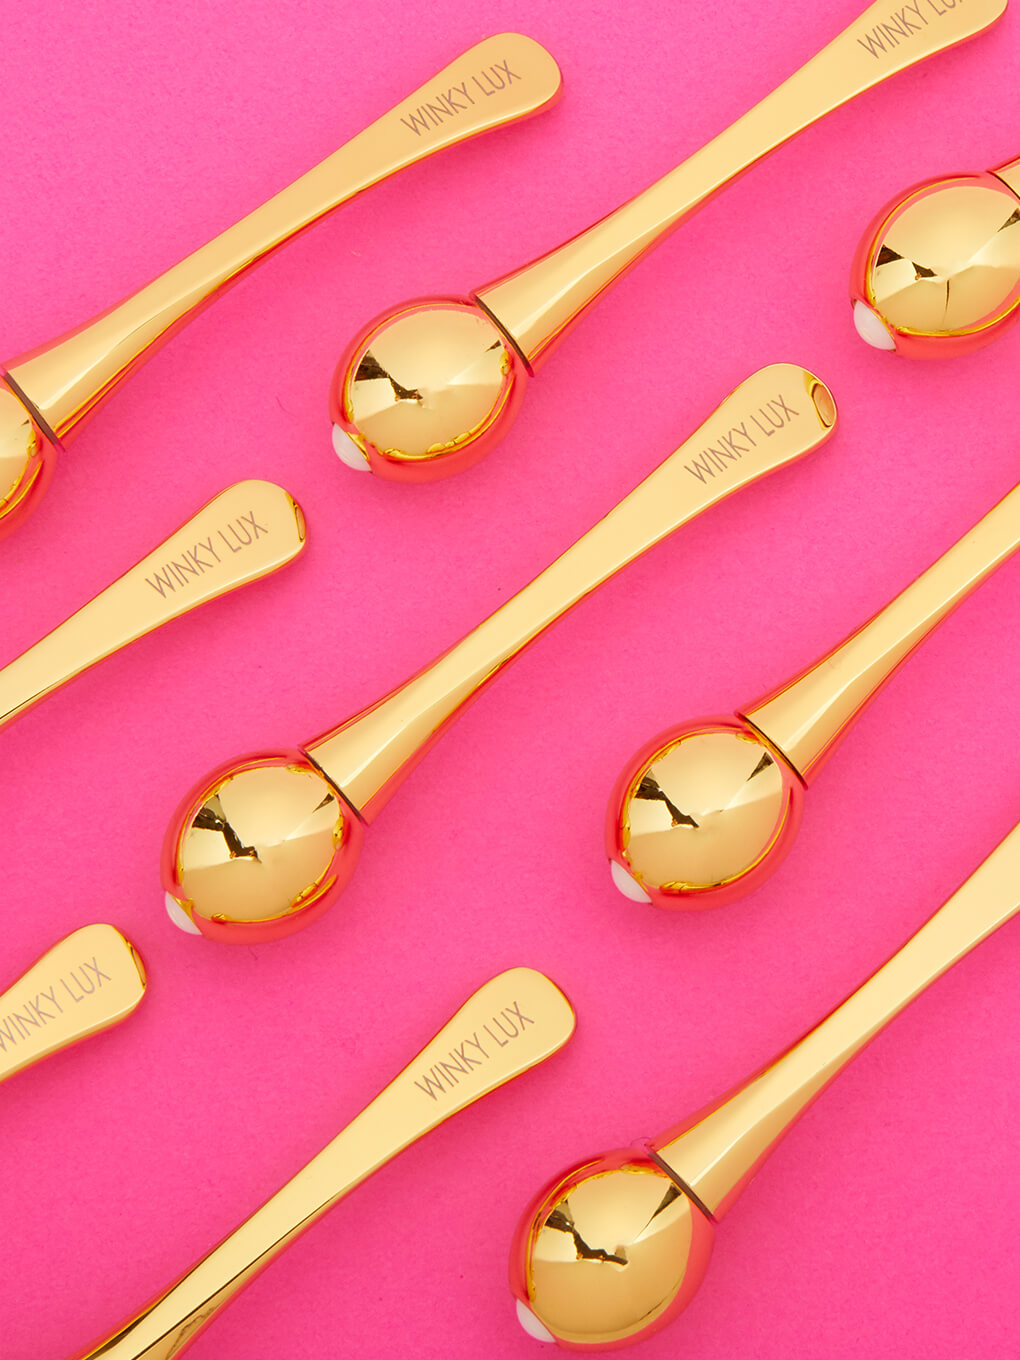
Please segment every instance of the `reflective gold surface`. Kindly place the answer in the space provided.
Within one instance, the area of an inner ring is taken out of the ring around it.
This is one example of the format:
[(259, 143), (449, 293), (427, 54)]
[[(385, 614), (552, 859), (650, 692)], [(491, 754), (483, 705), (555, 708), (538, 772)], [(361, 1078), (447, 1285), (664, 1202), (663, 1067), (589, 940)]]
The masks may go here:
[(870, 243), (865, 283), (866, 300), (895, 333), (936, 338), (959, 337), (997, 327), (1020, 306), (1020, 200), (993, 174), (946, 180), (917, 189), (888, 215)]
[(271, 573), (293, 560), (305, 547), (304, 515), (286, 491), (268, 481), (239, 482), (219, 495), (141, 561), (29, 650), (0, 670), (0, 729), (71, 679), (142, 636), (197, 607)]
[[(744, 116), (653, 185), (571, 240), (472, 293), (534, 372), (590, 307), (663, 239), (724, 187), (782, 144), (835, 109), (902, 70), (983, 30), (1000, 17), (1008, 0), (974, 0), (942, 8), (905, 42), (875, 50), (869, 35), (889, 18), (888, 0), (877, 0), (845, 30)], [(431, 456), (426, 450), (418, 459), (371, 464), (386, 476), (411, 480), (428, 480), (427, 457), (446, 457), (445, 466), (433, 475), (448, 475), (485, 454), (505, 432), (508, 421), (478, 427), (479, 444), (472, 453), (465, 442), (472, 436), (469, 424), (451, 419)], [(440, 386), (456, 387), (460, 370), (457, 358), (436, 353), (444, 345), (442, 325), (444, 298), (411, 305), (427, 309), (416, 342), (427, 359), (432, 385), (429, 398), (439, 408), (456, 398)], [(346, 391), (359, 358), (349, 350), (334, 378), (330, 406), (337, 421), (338, 393)], [(414, 389), (422, 368), (411, 363), (399, 377), (403, 386)], [(388, 330), (396, 311), (372, 324)], [(375, 339), (363, 335), (356, 346), (375, 348)], [(446, 452), (452, 440), (460, 441), (456, 460)], [(425, 319), (436, 323), (424, 330)]]
[[(88, 1351), (86, 1360), (166, 1360), (179, 1356), (246, 1284), (275, 1259), (286, 1246), (373, 1173), (418, 1139), (470, 1104), (551, 1056), (571, 1038), (576, 1020), (569, 1002), (550, 980), (532, 969), (515, 968), (492, 979), (475, 993), (415, 1059), (357, 1117), (260, 1209), (156, 1300), (108, 1339)], [(356, 1251), (357, 1232), (348, 1227), (348, 1237)], [(456, 1214), (455, 1195), (448, 1204), (450, 1214)], [(419, 1250), (421, 1244), (408, 1242), (407, 1251)], [(289, 1354), (301, 1354), (299, 1340)], [(491, 1038), (494, 1028), (501, 1037), (499, 1044)]]
[[(619, 1170), (620, 1153), (591, 1161), (553, 1182), (522, 1216), (511, 1254), (511, 1288), (567, 1346), (608, 1345), (610, 1338), (595, 1329), (605, 1326), (618, 1340), (638, 1341), (683, 1309), (701, 1278), (692, 1268), (694, 1250), (684, 1241), (683, 1216), (709, 1227), (727, 1212), (786, 1133), (851, 1060), (929, 985), (1020, 911), (1020, 825), (1012, 831), (977, 871), (881, 969), (803, 1038), (729, 1094), (651, 1142), (650, 1154), (712, 1219), (693, 1208), (675, 1210), (677, 1228), (649, 1232), (670, 1185), (666, 1178), (650, 1180), (644, 1198)], [(671, 1279), (680, 1283), (673, 1307), (668, 1309), (665, 1296)], [(602, 1177), (603, 1161), (614, 1170)]]
[[(820, 660), (731, 719), (680, 726), (646, 744), (627, 765), (610, 794), (605, 837), (614, 878), (622, 868), (658, 907), (689, 908), (722, 905), (754, 890), (779, 867), (799, 828), (804, 792), (863, 710), (939, 624), (1020, 547), (1020, 489), (1019, 485), (899, 596)], [(616, 882), (626, 896), (635, 896), (625, 878)]]
[(713, 1224), (666, 1174), (646, 1157), (635, 1156), (617, 1167), (615, 1155), (578, 1169), (547, 1197), (523, 1242), (525, 1265), (524, 1301), (543, 1325), (560, 1341), (591, 1347), (618, 1344), (640, 1333), (645, 1336), (670, 1320), (679, 1300), (690, 1298), (703, 1277), (711, 1251)]
[(785, 762), (749, 729), (732, 724), (695, 725), (659, 745), (651, 759), (641, 761), (628, 779), (620, 802), (618, 858), (658, 906), (719, 906), (726, 898), (719, 890), (743, 878), (742, 891), (750, 890), (748, 879), (765, 858), (776, 852), (779, 840), (794, 835), (801, 816), (802, 786)]
[(743, 710), (743, 716), (781, 751), (806, 784), (810, 782), (860, 713), (935, 628), (1020, 548), (1020, 488), (1019, 484), (940, 558), (881, 611), (837, 647), (791, 681)]
[(169, 891), (202, 932), (227, 941), (251, 942), (251, 931), (230, 928), (266, 921), (285, 928), (295, 916), (311, 911), (349, 878), (361, 843), (361, 826), (321, 775), (297, 752), (274, 757), (258, 757), (231, 768), (210, 786), (183, 815), (184, 831), (175, 843)]
[(145, 994), (147, 974), (134, 947), (110, 924), (93, 924), (77, 930), (52, 947), (30, 969), (0, 995), (0, 1081), (46, 1057), (120, 1022), (133, 1012)]
[(125, 300), (65, 336), (22, 355), (8, 364), (11, 376), (50, 429), (65, 443), (130, 374), (206, 305), (260, 261), (316, 221), (380, 181), (441, 150), (489, 130), (533, 115), (554, 104), (561, 91), (561, 75), (554, 59), (540, 44), (522, 34), (502, 33), (477, 43), (319, 164), (219, 236)]
[(0, 510), (12, 499), (26, 478), (31, 462), (38, 454), (41, 442), (30, 416), (16, 396), (0, 381)]
[(0, 537), (20, 523), (42, 476), (44, 462), (54, 457), (54, 450), (41, 436), (24, 405), (0, 378)]
[(437, 478), (459, 470), (500, 440), (516, 414), (528, 375), (524, 362), (486, 314), (476, 306), (453, 298), (410, 305), (373, 323), (340, 360), (332, 387), (331, 412), (335, 425), (344, 430), (375, 472), (383, 476)]
[(567, 243), (478, 291), (477, 295), (535, 368), (592, 304), (677, 226), (735, 178), (792, 137), (838, 107), (904, 69), (981, 31), (1002, 15), (1007, 0), (971, 0), (943, 13), (910, 41), (886, 50), (877, 59), (862, 39), (890, 16), (887, 0), (877, 0), (814, 57), (741, 118), (649, 188)]
[(991, 172), (997, 180), (1001, 181), (1017, 199), (1020, 203), (1020, 159), (1016, 159), (995, 167)]
[(815, 375), (796, 364), (778, 364), (765, 367), (745, 380), (683, 444), (596, 525), (527, 586), (446, 653), (383, 698), (303, 748), (366, 821), (371, 821), (402, 781), (462, 709), (526, 647), (572, 607), (632, 561), (698, 515), (753, 482), (821, 446), (831, 435), (837, 415), (831, 393)]
[(1020, 910), (1020, 827), (1015, 828), (976, 872), (883, 967), (801, 1040), (718, 1103), (653, 1142), (660, 1158), (717, 1218), (725, 1214), (790, 1127), (846, 1066), (891, 1020), (934, 981)]
[[(555, 562), (466, 637), (390, 693), (303, 747), (306, 756), (363, 822), (371, 822), (406, 777), (458, 715), (516, 656), (567, 611), (617, 572), (694, 517), (749, 484), (820, 446), (830, 436), (836, 416), (832, 395), (814, 374), (794, 364), (768, 365), (743, 382), (678, 450)], [(164, 864), (165, 887), (177, 899), (178, 887), (165, 876), (178, 859), (177, 846), (187, 831), (187, 816), (178, 815), (169, 829)], [(289, 911), (289, 897), (262, 904), (263, 938), (269, 938), (275, 921)], [(339, 877), (331, 890), (307, 883), (319, 909), (336, 896), (346, 880)], [(213, 901), (205, 899), (202, 914), (208, 921), (224, 914)], [(196, 795), (200, 803), (211, 783), (204, 780)], [(286, 924), (310, 919), (304, 911)], [(197, 805), (189, 796), (184, 809)], [(196, 916), (203, 933), (211, 933)]]

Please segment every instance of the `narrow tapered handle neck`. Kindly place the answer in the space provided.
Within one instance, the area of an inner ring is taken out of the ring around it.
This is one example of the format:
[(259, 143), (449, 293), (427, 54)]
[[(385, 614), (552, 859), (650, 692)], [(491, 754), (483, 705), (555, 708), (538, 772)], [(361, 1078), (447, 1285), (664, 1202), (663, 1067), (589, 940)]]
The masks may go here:
[(246, 481), (224, 491), (145, 558), (48, 635), (0, 671), (0, 730), (68, 681), (106, 657), (171, 620), (233, 590), (269, 574), (294, 559), (305, 545), (305, 525), (300, 509), (285, 490), (267, 481)]
[(295, 1239), (368, 1177), (413, 1142), (483, 1096), (551, 1056), (570, 1039), (576, 1022), (572, 1008), (555, 984), (535, 970), (517, 967), (497, 976), (477, 991), (431, 1042), (377, 1098), (271, 1199), (162, 1295), (107, 1340), (89, 1351), (81, 1360), (168, 1360), (179, 1355), (218, 1315), (226, 1305)]
[(779, 364), (762, 369), (735, 390), (702, 427), (610, 513), (539, 576), (463, 640), (388, 696), (305, 747), (306, 752), (365, 820), (371, 820), (458, 713), (526, 647), (574, 605), (655, 544), (712, 505), (821, 444), (830, 435), (837, 415), (831, 393), (814, 375), (797, 365)]
[(806, 783), (812, 779), (848, 728), (896, 671), (947, 616), (1018, 550), (1020, 543), (1020, 489), (1019, 485), (916, 581), (859, 630), (807, 670), (742, 713), (782, 753)]
[(562, 80), (555, 61), (540, 44), (522, 35), (511, 33), (492, 36), (470, 49), (342, 147), (253, 212), (131, 296), (81, 328), (8, 364), (9, 375), (48, 433), (65, 442), (125, 378), (201, 309), (262, 259), (316, 221), (376, 183), (441, 150), (490, 129), (538, 113), (558, 97)]
[(589, 307), (662, 239), (717, 192), (790, 138), (853, 98), (917, 62), (977, 34), (1002, 15), (1007, 0), (968, 0), (949, 7), (940, 0), (919, 0), (891, 13), (888, 0), (879, 0), (764, 100), (678, 167), (585, 232), (519, 270), (483, 287), (475, 296), (513, 340), (533, 368), (538, 366)]
[(920, 993), (1020, 910), (1020, 827), (1016, 828), (947, 903), (869, 980), (800, 1041), (728, 1097), (679, 1128), (664, 1135), (654, 1145), (660, 1159), (716, 1218), (724, 1215), (783, 1136), (860, 1050)]

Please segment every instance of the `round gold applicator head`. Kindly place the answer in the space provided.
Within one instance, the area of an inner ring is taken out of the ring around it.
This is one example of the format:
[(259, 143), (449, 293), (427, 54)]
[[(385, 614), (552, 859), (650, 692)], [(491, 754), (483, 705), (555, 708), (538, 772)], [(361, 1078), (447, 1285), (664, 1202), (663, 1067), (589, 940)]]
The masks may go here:
[[(566, 242), (471, 293), (470, 300), (440, 296), (412, 301), (382, 314), (361, 331), (342, 353), (328, 393), (334, 449), (345, 465), (392, 480), (419, 482), (438, 480), (470, 466), (500, 442), (514, 418), (527, 382), (582, 318), (633, 267), (718, 192), (781, 145), (834, 110), (901, 71), (982, 31), (1002, 16), (1007, 0), (972, 0), (942, 9), (938, 20), (913, 33), (911, 41), (877, 53), (872, 35), (889, 17), (885, 0), (876, 0), (841, 33), (740, 119), (642, 192)], [(512, 66), (494, 74), (514, 87)]]
[(321, 773), (301, 751), (264, 753), (219, 768), (179, 806), (173, 823), (178, 832), (164, 843), (162, 873), (170, 919), (186, 932), (228, 942), (255, 943), (293, 933), (320, 916), (353, 875), (363, 839), (363, 823)]
[(605, 841), (613, 882), (628, 899), (667, 908), (688, 910), (723, 905), (756, 889), (776, 870), (791, 847), (801, 820), (804, 797), (811, 781), (866, 706), (937, 625), (1020, 548), (1020, 488), (1016, 487), (960, 540), (880, 612), (813, 665), (736, 715), (677, 725), (647, 742), (626, 765), (609, 798)]
[[(402, 684), (298, 750), (250, 758), (216, 771), (186, 797), (168, 828), (161, 865), (167, 905), (173, 923), (213, 939), (242, 942), (288, 934), (314, 919), (340, 894), (353, 869), (366, 828), (465, 707), (564, 614), (628, 564), (713, 505), (820, 446), (831, 436), (837, 416), (831, 392), (812, 372), (796, 364), (774, 364), (747, 377), (676, 451), (537, 577), (457, 643)], [(766, 410), (774, 416), (770, 438), (747, 436), (738, 453), (737, 436)]]
[(643, 1147), (634, 1147), (608, 1153), (576, 1167), (544, 1187), (521, 1217), (511, 1248), (510, 1283), (520, 1324), (533, 1338), (573, 1348), (609, 1349), (656, 1333), (684, 1310), (703, 1280), (711, 1256), (715, 1225)]
[(563, 84), (556, 61), (541, 44), (522, 34), (500, 33), (478, 42), (279, 193), (141, 289), (73, 331), (8, 361), (0, 376), (0, 537), (22, 522), (41, 497), (59, 449), (72, 442), (86, 422), (119, 386), (196, 314), (285, 243), (356, 196), (406, 168), (470, 138), (539, 114), (557, 101)]
[(479, 305), (463, 299), (438, 298), (418, 301), (375, 319), (358, 335), (342, 356), (329, 391), (334, 450), (347, 466), (393, 480), (427, 481), (441, 479), (474, 463), (501, 441), (517, 415), (530, 370), (514, 345)]
[(850, 291), (855, 327), (867, 344), (913, 358), (953, 357), (986, 346), (1011, 326), (1020, 314), (1020, 161), (991, 172), (948, 177), (919, 185), (886, 205), (871, 223), (860, 242), (852, 266)]
[[(1020, 827), (1016, 827), (976, 872), (884, 966), (808, 1033), (726, 1095), (644, 1145), (587, 1159), (550, 1182), (524, 1211), (512, 1243), (509, 1275), (519, 1320), (530, 1336), (572, 1350), (609, 1349), (640, 1341), (672, 1321), (692, 1299), (709, 1262), (714, 1230), (795, 1123), (858, 1053), (932, 983), (1020, 910)], [(788, 1193), (800, 1200), (794, 1183)]]
[(751, 891), (773, 872), (792, 844), (802, 817), (804, 785), (789, 763), (748, 724), (739, 718), (720, 718), (695, 723), (660, 734), (639, 751), (621, 775), (610, 798), (606, 828), (611, 874), (618, 889), (632, 900), (693, 909), (722, 905)]

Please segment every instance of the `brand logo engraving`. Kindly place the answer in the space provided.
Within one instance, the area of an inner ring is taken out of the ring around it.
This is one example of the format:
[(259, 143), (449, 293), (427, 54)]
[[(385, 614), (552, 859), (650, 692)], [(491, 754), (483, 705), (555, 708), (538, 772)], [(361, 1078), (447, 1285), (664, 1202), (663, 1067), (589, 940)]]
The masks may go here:
[(788, 426), (800, 413), (792, 408), (780, 394), (775, 400), (768, 401), (742, 423), (732, 427), (712, 445), (704, 449), (692, 464), (685, 465), (686, 470), (704, 484), (707, 478), (712, 478), (727, 469), (728, 464), (739, 460), (747, 453)]
[(419, 105), (417, 109), (399, 120), (418, 136), (456, 116), (482, 100), (496, 95), (516, 81), (523, 80), (521, 76), (511, 70), (508, 59), (490, 66), (459, 84), (435, 92), (431, 100)]
[(204, 540), (198, 541), (191, 548), (184, 550), (181, 557), (169, 561), (151, 577), (146, 577), (146, 582), (163, 598), (187, 586), (193, 578), (201, 577), (231, 555), (239, 554), (256, 542), (258, 538), (268, 535), (270, 530), (256, 520), (255, 511), (242, 515)]
[(103, 971), (96, 955), (89, 961), (84, 961), (56, 979), (48, 989), (41, 989), (0, 1020), (0, 1054), (32, 1041), (36, 1036), (34, 1032), (54, 1021), (73, 1005), (79, 1005), (102, 988), (104, 982), (111, 982), (112, 978)]
[(413, 1084), (433, 1101), (454, 1088), (476, 1068), (482, 1066), (495, 1055), (496, 1051), (507, 1046), (523, 1034), (526, 1026), (536, 1023), (521, 1011), (519, 1002), (504, 1008), (480, 1028), (449, 1051), (448, 1060), (439, 1060)]
[(858, 38), (857, 42), (876, 59), (880, 59), (881, 55), (892, 51), (913, 34), (922, 31), (929, 26), (933, 17), (938, 18), (954, 11), (964, 0), (910, 0), (903, 7), (895, 10), (890, 15), (888, 21), (877, 24), (863, 37)]

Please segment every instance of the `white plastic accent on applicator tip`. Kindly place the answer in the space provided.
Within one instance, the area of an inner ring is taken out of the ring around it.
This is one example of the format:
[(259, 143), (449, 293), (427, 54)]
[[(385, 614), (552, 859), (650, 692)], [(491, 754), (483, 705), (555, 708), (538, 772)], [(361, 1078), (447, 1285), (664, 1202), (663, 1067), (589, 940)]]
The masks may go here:
[(545, 1327), (521, 1299), (516, 1299), (516, 1306), (517, 1317), (521, 1326), (530, 1337), (542, 1342), (551, 1343), (555, 1341), (554, 1337)]
[(334, 450), (340, 460), (348, 467), (360, 471), (371, 471), (370, 466), (364, 454), (340, 425), (332, 424), (332, 442)]
[(617, 889), (630, 900), (646, 904), (650, 904), (652, 900), (648, 894), (620, 863), (614, 860), (610, 860), (610, 870), (613, 882)]
[(168, 891), (165, 895), (165, 906), (170, 920), (179, 929), (187, 933), (195, 935), (201, 935), (201, 931), (172, 895)]
[(855, 327), (860, 337), (869, 345), (879, 350), (892, 351), (896, 349), (896, 341), (879, 315), (863, 301), (859, 299), (854, 302), (853, 317)]

